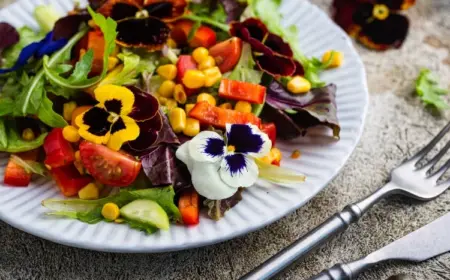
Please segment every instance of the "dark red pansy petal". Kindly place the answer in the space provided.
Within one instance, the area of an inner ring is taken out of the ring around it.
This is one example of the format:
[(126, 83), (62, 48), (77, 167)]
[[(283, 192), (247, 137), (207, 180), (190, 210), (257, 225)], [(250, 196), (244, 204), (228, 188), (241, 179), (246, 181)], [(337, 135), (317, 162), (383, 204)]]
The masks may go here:
[(153, 118), (149, 120), (142, 122), (137, 123), (140, 129), (140, 132), (138, 138), (134, 140), (127, 143), (127, 150), (131, 152), (134, 155), (141, 155), (155, 144), (158, 139), (158, 133), (161, 129), (163, 125), (162, 118), (158, 110), (158, 114)]
[[(93, 8), (95, 9), (97, 13), (100, 13), (106, 17), (110, 17), (116, 20), (123, 19), (124, 17), (135, 16), (127, 14), (132, 10), (135, 11), (139, 11), (141, 8), (142, 0), (107, 0), (102, 2), (98, 1), (92, 1), (96, 2)], [(112, 16), (114, 11), (114, 16), (119, 17), (119, 19), (116, 19)], [(96, 10), (95, 7), (99, 7)], [(118, 7), (114, 6), (118, 5)], [(91, 7), (93, 3), (92, 2)]]
[(144, 0), (144, 9), (148, 11), (149, 15), (155, 17), (160, 18), (166, 20), (173, 20), (183, 15), (186, 9), (187, 5), (186, 0)]
[(265, 55), (273, 55), (274, 53), (274, 51), (267, 46), (262, 43), (263, 42), (256, 40), (258, 39), (250, 38), (247, 42), (250, 44), (252, 51), (257, 53), (261, 53)]
[(298, 76), (296, 75), (303, 76), (304, 76), (305, 73), (303, 65), (299, 62), (299, 61), (295, 60), (294, 61), (296, 68), (294, 74), (291, 76)]
[(81, 13), (79, 14), (69, 15), (58, 20), (55, 24), (53, 30), (53, 40), (65, 39), (69, 39), (73, 37), (79, 30), (81, 24), (85, 22), (86, 24), (92, 17), (87, 13)]
[(277, 53), (286, 56), (291, 57), (293, 56), (293, 52), (291, 48), (288, 43), (284, 42), (284, 41), (280, 36), (270, 33), (264, 43), (264, 44), (272, 50)]
[(160, 19), (153, 17), (148, 17), (146, 18), (130, 18), (118, 21), (117, 29), (118, 35), (117, 33), (116, 43), (121, 46), (126, 47), (136, 47), (145, 48), (150, 51), (160, 50), (166, 42), (169, 37), (170, 29), (168, 25)]
[(296, 70), (296, 66), (292, 58), (285, 57), (281, 56), (274, 54), (276, 55), (269, 55), (255, 56), (256, 63), (261, 70), (273, 76), (292, 76)]
[(20, 36), (16, 29), (11, 25), (5, 22), (0, 22), (0, 51), (9, 47), (15, 44), (20, 41)]
[(140, 11), (140, 8), (136, 6), (125, 3), (116, 3), (112, 8), (110, 17), (115, 20), (118, 21), (126, 18), (135, 17), (136, 13)]
[(159, 110), (159, 103), (157, 99), (151, 94), (145, 92), (136, 87), (132, 86), (126, 87), (134, 93), (135, 99), (133, 106), (133, 110), (128, 116), (139, 122), (152, 119), (156, 116)]
[(349, 32), (354, 24), (353, 17), (356, 11), (360, 5), (360, 1), (356, 0), (334, 0), (332, 7), (332, 16), (335, 22), (343, 29), (347, 32)]
[(244, 26), (249, 32), (251, 37), (252, 37), (258, 40), (263, 41), (265, 37), (269, 32), (265, 24), (260, 20), (256, 18), (248, 18), (242, 23)]
[(382, 21), (378, 20), (374, 20), (370, 23), (363, 26), (358, 37), (358, 39), (361, 43), (370, 48), (378, 50), (385, 50), (391, 48), (398, 48), (401, 46), (407, 35), (409, 27), (409, 20), (405, 16), (397, 14), (390, 14), (388, 18)]
[(245, 41), (248, 41), (250, 37), (250, 33), (248, 29), (244, 26), (242, 22), (235, 21), (230, 23), (230, 31), (229, 31), (232, 36), (237, 37)]
[(415, 4), (415, 0), (375, 0), (376, 4), (383, 4), (390, 8), (389, 9), (394, 11), (405, 10), (414, 5)]

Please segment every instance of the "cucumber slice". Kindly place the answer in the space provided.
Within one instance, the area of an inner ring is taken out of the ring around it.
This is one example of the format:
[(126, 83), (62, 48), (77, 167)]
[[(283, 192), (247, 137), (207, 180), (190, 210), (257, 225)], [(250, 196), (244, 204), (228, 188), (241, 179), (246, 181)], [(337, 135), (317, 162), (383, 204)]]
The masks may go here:
[(138, 199), (124, 206), (120, 209), (120, 213), (122, 216), (131, 220), (154, 226), (161, 229), (169, 230), (169, 219), (167, 214), (164, 210), (159, 204), (152, 200)]

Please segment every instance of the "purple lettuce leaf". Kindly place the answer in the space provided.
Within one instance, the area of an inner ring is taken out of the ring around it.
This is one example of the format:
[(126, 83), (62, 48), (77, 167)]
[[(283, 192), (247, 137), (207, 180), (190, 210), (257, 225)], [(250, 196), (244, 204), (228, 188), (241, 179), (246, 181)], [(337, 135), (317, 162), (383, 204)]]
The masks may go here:
[(11, 25), (5, 22), (0, 22), (0, 67), (1, 65), (1, 55), (3, 50), (14, 45), (14, 44), (18, 43), (20, 39), (20, 35), (16, 29)]
[(208, 216), (214, 220), (218, 220), (222, 218), (225, 214), (225, 212), (229, 210), (236, 205), (242, 200), (242, 194), (243, 188), (239, 188), (239, 190), (232, 196), (226, 199), (220, 200), (212, 200), (206, 199), (203, 203), (207, 208), (208, 206)]
[(167, 116), (161, 111), (160, 113), (162, 117), (163, 125), (161, 129), (158, 133), (158, 138), (155, 144), (155, 145), (166, 144), (170, 144), (179, 145), (180, 141), (176, 134), (174, 132), (170, 124), (169, 123)]
[(265, 106), (261, 116), (265, 121), (274, 122), (277, 127), (277, 134), (280, 138), (287, 139), (291, 139), (305, 134), (307, 129), (311, 127), (322, 125), (330, 127), (333, 131), (333, 136), (339, 139), (340, 128), (337, 117), (336, 94), (336, 85), (332, 84), (321, 88), (316, 88), (305, 94), (299, 95), (291, 95), (278, 81), (273, 81), (268, 87)]

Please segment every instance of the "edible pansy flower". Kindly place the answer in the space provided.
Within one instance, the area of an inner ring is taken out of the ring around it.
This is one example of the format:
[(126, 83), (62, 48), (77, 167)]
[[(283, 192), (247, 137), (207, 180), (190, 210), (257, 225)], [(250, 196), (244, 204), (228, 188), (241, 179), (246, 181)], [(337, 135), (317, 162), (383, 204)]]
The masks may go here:
[(204, 131), (200, 133), (191, 140), (186, 142), (179, 147), (176, 153), (177, 158), (186, 164), (191, 174), (193, 186), (199, 194), (209, 199), (224, 199), (230, 197), (237, 191), (239, 187), (250, 187), (256, 182), (259, 172), (255, 159), (263, 157), (269, 153), (272, 145), (270, 140), (267, 135), (259, 130), (258, 127), (250, 124), (226, 124), (226, 138), (213, 131)]
[(132, 111), (135, 97), (132, 91), (125, 87), (110, 85), (106, 85), (100, 87), (95, 90), (95, 98), (98, 102), (98, 104), (77, 117), (75, 122), (79, 129), (79, 133), (82, 138), (97, 144), (105, 144), (110, 148), (114, 150), (119, 150), (123, 143), (134, 140), (139, 136), (140, 130), (135, 120), (129, 116)]
[(409, 27), (409, 19), (397, 12), (404, 10), (415, 4), (415, 0), (334, 0), (333, 5), (333, 17), (337, 24), (341, 26), (349, 35), (355, 38), (364, 45), (369, 48), (380, 50), (385, 50), (391, 48), (400, 48), (407, 35)]
[(38, 42), (34, 42), (30, 44), (23, 48), (15, 64), (12, 68), (4, 69), (0, 69), (0, 74), (8, 73), (15, 71), (20, 68), (27, 64), (31, 57), (38, 59), (42, 58), (45, 55), (49, 55), (57, 51), (67, 44), (67, 38), (62, 38), (55, 41), (53, 37), (53, 32), (49, 32), (44, 39)]
[[(297, 72), (303, 72), (301, 64), (295, 62), (293, 58), (293, 53), (291, 48), (288, 43), (284, 42), (282, 38), (276, 34), (270, 33), (264, 23), (258, 19), (254, 18), (249, 18), (242, 22), (235, 22), (231, 23), (230, 35), (240, 38), (251, 45), (255, 61), (260, 69), (273, 76), (291, 76)], [(296, 69), (299, 65), (302, 69), (297, 71)]]

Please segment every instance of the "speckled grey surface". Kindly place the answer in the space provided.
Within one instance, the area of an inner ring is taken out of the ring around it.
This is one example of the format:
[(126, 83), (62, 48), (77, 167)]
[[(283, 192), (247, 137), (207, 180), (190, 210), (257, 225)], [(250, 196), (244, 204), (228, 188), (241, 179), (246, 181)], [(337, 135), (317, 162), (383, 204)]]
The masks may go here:
[[(449, 85), (450, 69), (450, 0), (418, 0), (418, 4), (407, 12), (412, 22), (410, 35), (402, 49), (384, 53), (372, 52), (357, 46), (367, 68), (370, 93), (370, 107), (363, 136), (359, 145), (342, 171), (327, 188), (305, 206), (277, 222), (261, 230), (221, 244), (187, 251), (161, 254), (119, 254), (101, 253), (67, 247), (43, 240), (22, 232), (0, 221), (0, 279), (236, 279), (349, 203), (369, 193), (384, 183), (390, 169), (416, 146), (425, 142), (444, 125), (448, 116), (436, 117), (426, 110), (412, 95), (414, 79), (422, 67), (429, 67), (440, 75), (445, 86)], [(450, 209), (450, 191), (430, 203), (419, 203), (409, 199), (397, 198), (382, 202), (366, 215), (361, 221), (298, 264), (282, 278), (288, 279), (304, 279), (337, 262), (351, 260), (362, 256), (410, 232), (442, 215)], [(394, 274), (406, 273), (413, 279), (450, 279), (450, 253), (419, 265), (405, 263), (385, 264), (363, 275), (358, 279), (385, 279)], [(326, 10), (332, 0), (312, 0)], [(0, 0), (0, 7), (14, 1)]]

